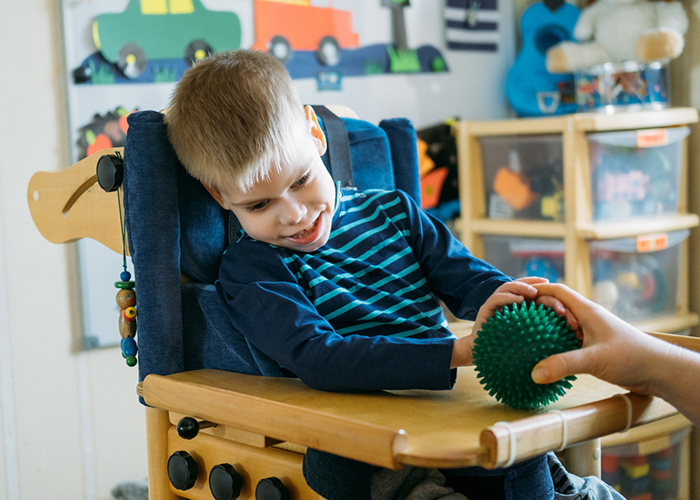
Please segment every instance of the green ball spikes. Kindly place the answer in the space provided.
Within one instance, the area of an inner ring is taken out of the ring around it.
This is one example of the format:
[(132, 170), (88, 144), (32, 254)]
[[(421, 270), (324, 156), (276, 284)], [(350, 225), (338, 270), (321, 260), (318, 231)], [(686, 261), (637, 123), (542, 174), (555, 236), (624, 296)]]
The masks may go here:
[(519, 306), (515, 303), (498, 311), (484, 323), (474, 343), (473, 358), (478, 378), (489, 394), (504, 404), (516, 409), (533, 409), (550, 404), (565, 394), (566, 389), (571, 388), (571, 382), (577, 377), (569, 376), (550, 384), (539, 385), (532, 381), (531, 376), (532, 369), (541, 360), (554, 354), (561, 353), (580, 348), (580, 343), (575, 334), (569, 327), (564, 318), (556, 314), (552, 308), (530, 302), (524, 301)]

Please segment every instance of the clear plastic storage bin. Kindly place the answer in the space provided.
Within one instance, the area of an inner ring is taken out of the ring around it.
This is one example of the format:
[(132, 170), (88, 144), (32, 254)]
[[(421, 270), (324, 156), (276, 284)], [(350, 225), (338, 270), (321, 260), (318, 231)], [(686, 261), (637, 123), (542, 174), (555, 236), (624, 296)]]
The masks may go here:
[(563, 189), (563, 147), (560, 135), (534, 135), (532, 136), (485, 136), (479, 138), (482, 154), (484, 186), (486, 197), (488, 218), (500, 219), (564, 220)]
[(688, 127), (612, 132), (588, 134), (593, 212), (593, 220), (618, 220), (639, 217), (648, 217), (678, 213), (678, 202), (683, 139), (690, 133)]
[[(626, 320), (633, 321), (670, 315), (677, 313), (679, 268), (681, 244), (689, 235), (688, 230), (635, 237), (594, 241), (589, 242), (592, 278), (592, 299)], [(514, 277), (535, 276), (547, 277), (551, 282), (566, 282), (564, 262), (565, 244), (563, 240), (495, 235), (484, 235), (484, 259), (505, 273)]]
[(485, 260), (507, 274), (514, 277), (536, 276), (545, 277), (552, 282), (564, 282), (564, 257), (565, 245), (562, 239), (547, 239), (493, 235), (483, 236)]
[(621, 111), (632, 111), (644, 109), (660, 110), (668, 106), (670, 94), (669, 74), (667, 65), (661, 62), (639, 63), (632, 61), (622, 63), (608, 63), (590, 67), (574, 73), (578, 110), (582, 112), (594, 110), (610, 114)]
[[(689, 127), (676, 127), (587, 134), (591, 177), (592, 217), (594, 221), (622, 220), (676, 214), (678, 210), (683, 140), (689, 133)], [(518, 136), (483, 136), (478, 139), (481, 146), (484, 188), (486, 196), (487, 216), (493, 219), (565, 221), (563, 166), (563, 148), (561, 135)]]
[(683, 468), (681, 462), (682, 458), (681, 449), (683, 441), (691, 429), (684, 429), (662, 438), (655, 438), (647, 442), (642, 442), (604, 448), (602, 450), (602, 479), (617, 490), (621, 495), (630, 500), (675, 500), (681, 496), (680, 487), (680, 472)]
[(629, 238), (593, 241), (589, 244), (591, 259), (593, 285), (592, 290), (594, 300), (624, 319), (629, 321), (653, 318), (677, 313), (677, 297), (681, 243), (690, 235), (688, 230)]

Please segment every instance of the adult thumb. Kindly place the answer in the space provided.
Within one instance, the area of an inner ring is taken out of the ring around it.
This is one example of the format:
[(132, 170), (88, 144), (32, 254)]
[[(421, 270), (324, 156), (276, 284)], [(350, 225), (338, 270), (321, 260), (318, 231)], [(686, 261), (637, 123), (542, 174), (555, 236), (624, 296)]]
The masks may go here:
[(534, 382), (540, 384), (546, 384), (555, 382), (567, 376), (583, 373), (587, 371), (584, 364), (585, 356), (582, 356), (582, 349), (571, 351), (553, 355), (537, 363), (531, 373), (531, 377)]

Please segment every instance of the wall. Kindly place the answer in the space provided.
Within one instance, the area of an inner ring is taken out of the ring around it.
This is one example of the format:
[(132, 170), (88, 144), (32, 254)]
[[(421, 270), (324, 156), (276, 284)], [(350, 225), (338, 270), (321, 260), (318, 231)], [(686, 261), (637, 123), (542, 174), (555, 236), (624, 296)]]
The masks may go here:
[(73, 245), (53, 245), (44, 240), (33, 226), (28, 209), (25, 187), (36, 170), (58, 170), (68, 165), (67, 123), (58, 2), (47, 0), (4, 1), (0, 2), (0, 42), (9, 49), (4, 54), (0, 82), (0, 237), (0, 498), (9, 500), (26, 499), (109, 499), (111, 488), (119, 482), (146, 477), (144, 413), (135, 396), (136, 371), (126, 368), (117, 349), (81, 353), (75, 350), (80, 329)]

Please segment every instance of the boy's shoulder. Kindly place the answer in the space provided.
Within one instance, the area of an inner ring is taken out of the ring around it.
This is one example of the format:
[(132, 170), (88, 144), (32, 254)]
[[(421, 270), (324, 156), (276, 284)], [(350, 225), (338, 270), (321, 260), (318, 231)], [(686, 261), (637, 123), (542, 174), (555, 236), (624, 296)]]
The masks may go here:
[(411, 220), (416, 217), (419, 206), (408, 194), (400, 190), (386, 190), (372, 189), (364, 190), (342, 189), (339, 194), (335, 220), (341, 219), (345, 220), (366, 217), (383, 213), (392, 218), (399, 213)]
[(288, 268), (287, 261), (288, 255), (283, 248), (253, 239), (246, 235), (228, 246), (222, 256), (219, 273), (219, 279), (228, 282), (245, 283), (259, 281), (295, 281)]
[(343, 188), (339, 194), (339, 200), (341, 207), (344, 205), (361, 205), (366, 206), (381, 205), (389, 201), (399, 200), (404, 204), (412, 203), (409, 195), (402, 191), (397, 189), (393, 190), (371, 189), (362, 190)]

